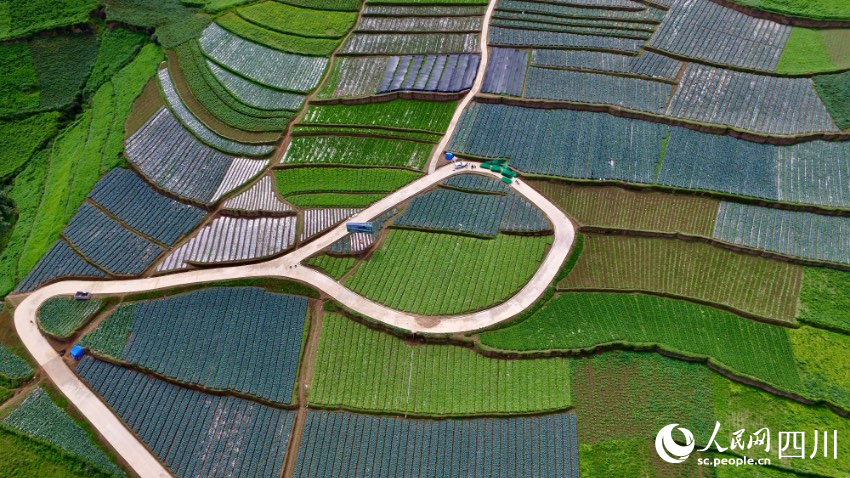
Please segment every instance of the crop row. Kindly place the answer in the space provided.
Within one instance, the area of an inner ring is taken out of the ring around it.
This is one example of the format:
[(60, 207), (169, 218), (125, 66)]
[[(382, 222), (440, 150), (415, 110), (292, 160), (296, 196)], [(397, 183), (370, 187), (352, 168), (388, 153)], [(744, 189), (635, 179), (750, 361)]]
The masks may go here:
[[(291, 403), (308, 301), (301, 297), (272, 293), (256, 288), (214, 288), (166, 298), (133, 304), (129, 309), (107, 317), (100, 327), (113, 328), (112, 320), (119, 320), (118, 328), (126, 328), (129, 338), (117, 358), (181, 382), (216, 390), (232, 390), (280, 403)], [(110, 345), (100, 349), (95, 341), (92, 349), (108, 355), (117, 350)], [(228, 360), (220, 360), (221, 354), (226, 354)]]
[[(328, 57), (332, 54), (339, 43), (339, 39), (315, 37), (298, 34), (285, 33), (280, 31), (287, 29), (283, 25), (292, 25), (293, 18), (289, 18), (272, 26), (262, 25), (248, 20), (236, 12), (232, 11), (216, 18), (216, 24), (233, 34), (248, 42), (270, 48), (278, 52), (289, 54), (322, 57)], [(335, 27), (329, 23), (328, 30), (332, 31)], [(311, 32), (322, 31), (310, 28)]]
[(538, 49), (532, 51), (531, 64), (537, 66), (543, 66), (569, 68), (602, 72), (639, 75), (661, 80), (675, 81), (683, 63), (665, 56), (646, 51), (637, 56), (600, 52), (586, 51), (552, 50)]
[(815, 90), (812, 80), (807, 78), (786, 78), (737, 72), (696, 64), (689, 64), (665, 114), (671, 116), (704, 123), (726, 125), (741, 129), (773, 135), (785, 135), (837, 131), (829, 113)]
[(678, 300), (637, 294), (584, 293), (562, 293), (550, 301), (531, 317), (519, 323), (495, 331), (482, 333), (480, 339), (484, 345), (505, 350), (537, 351), (544, 350), (582, 350), (610, 344), (624, 344), (628, 346), (656, 345), (665, 350), (701, 358), (708, 358), (723, 368), (776, 386), (783, 390), (797, 392), (804, 391), (792, 350), (787, 329), (742, 318), (727, 312)]
[[(325, 254), (321, 254), (308, 259), (305, 264), (316, 269), (339, 281), (356, 263), (358, 259), (355, 257), (338, 257)], [(371, 243), (372, 237), (369, 233), (356, 233), (348, 235), (353, 239), (353, 236), (362, 237)]]
[(311, 411), (307, 414), (304, 433), (298, 452), (294, 477), (335, 476), (371, 476), (385, 478), (405, 476), (477, 477), (512, 476), (554, 476), (575, 478), (579, 477), (578, 448), (575, 414), (571, 413), (533, 417), (495, 418), (439, 421), (409, 420), (397, 417), (358, 415), (342, 412)]
[(436, 144), (441, 139), (442, 135), (437, 133), (429, 132), (416, 131), (404, 129), (392, 129), (383, 127), (365, 126), (339, 126), (331, 124), (295, 124), (291, 130), (291, 136), (318, 136), (329, 135), (370, 137), (374, 138), (406, 140), (411, 141)]
[(614, 20), (628, 22), (657, 24), (665, 17), (666, 11), (659, 8), (649, 7), (639, 10), (627, 10), (603, 8), (598, 8), (594, 6), (582, 5), (578, 2), (565, 2), (559, 3), (528, 0), (500, 0), (497, 11), (510, 11), (524, 13), (537, 13), (558, 18), (601, 19)]
[(164, 251), (162, 247), (140, 236), (122, 225), (90, 204), (85, 203), (79, 209), (62, 233), (65, 239), (84, 255), (103, 269), (115, 275), (139, 275)]
[(36, 388), (28, 394), (21, 404), (8, 414), (2, 424), (25, 434), (45, 441), (79, 458), (103, 471), (119, 476), (125, 475), (110, 459), (103, 451), (94, 444), (86, 431), (82, 428), (63, 410), (56, 405), (42, 388)]
[(496, 10), (493, 15), (493, 19), (504, 20), (522, 21), (530, 25), (529, 29), (536, 30), (548, 30), (559, 31), (558, 28), (576, 28), (597, 29), (602, 32), (603, 29), (620, 31), (624, 33), (633, 34), (651, 35), (655, 28), (655, 24), (649, 23), (638, 23), (631, 21), (623, 21), (616, 19), (604, 19), (588, 17), (558, 17), (546, 14), (527, 12), (523, 13), (512, 11)]
[(464, 192), (453, 189), (438, 188), (415, 198), (401, 216), (395, 221), (394, 226), (409, 228), (453, 232), (491, 238), (502, 232), (524, 233), (550, 231), (553, 227), (544, 214), (522, 196), (512, 191), (505, 195), (479, 194)]
[(327, 136), (304, 136), (294, 137), (281, 160), (282, 164), (325, 164), (379, 166), (395, 166), (421, 170), (428, 159), (433, 148), (432, 144), (394, 139), (354, 136), (343, 136), (329, 135)]
[(325, 312), (317, 354), (316, 367), (309, 400), (315, 406), (426, 416), (456, 416), (539, 412), (566, 409), (571, 405), (569, 381), (570, 363), (565, 359), (507, 360), (488, 358), (464, 347), (437, 345), (409, 345), (402, 340), (359, 324), (343, 316)]
[(84, 357), (77, 368), (77, 373), (96, 392), (159, 459), (179, 476), (241, 476), (276, 477), (280, 474), (295, 412), (270, 407), (230, 396), (211, 395), (178, 386), (151, 377), (143, 373), (121, 367), (89, 357)]
[(216, 24), (212, 24), (205, 30), (199, 40), (201, 47), (210, 58), (226, 68), (262, 85), (287, 91), (298, 92), (308, 92), (317, 86), (321, 79), (328, 62), (328, 58), (298, 55), (277, 51), (261, 45), (244, 40), (223, 29)]
[(363, 9), (363, 13), (364, 17), (378, 17), (382, 16), (395, 17), (423, 17), (484, 16), (487, 6), (459, 5), (455, 4), (451, 5), (427, 4), (418, 5), (414, 3), (402, 5), (385, 5), (369, 2)]
[(68, 338), (95, 315), (102, 305), (102, 301), (95, 299), (81, 301), (66, 297), (53, 297), (42, 304), (38, 311), (38, 323), (42, 330), (55, 337)]
[(768, 20), (752, 17), (709, 0), (685, 0), (675, 2), (649, 43), (652, 47), (679, 55), (705, 61), (710, 63), (770, 71), (775, 69), (791, 31), (791, 27)]
[(461, 54), (457, 55), (409, 55), (401, 57), (394, 56), (390, 58), (381, 83), (377, 89), (377, 93), (383, 93), (402, 90), (417, 91), (456, 92), (471, 88), (478, 69), (480, 58), (479, 54)]
[(358, 105), (314, 105), (310, 106), (299, 124), (321, 124), (344, 125), (373, 126), (431, 132), (441, 134), (446, 130), (457, 105), (455, 101), (445, 102), (436, 102), (400, 99), (387, 102), (362, 104)]
[(388, 33), (392, 32), (405, 33), (449, 32), (464, 33), (472, 33), (480, 31), (482, 26), (482, 17), (478, 16), (463, 17), (457, 16), (423, 17), (374, 17), (364, 16), (357, 28), (357, 32), (375, 32)]
[(264, 176), (254, 185), (249, 189), (225, 201), (223, 205), (224, 210), (229, 211), (234, 211), (275, 214), (283, 213), (293, 211), (292, 206), (280, 200), (275, 193), (276, 188), (272, 177), (268, 176)]
[(295, 242), (296, 220), (295, 216), (279, 217), (241, 218), (221, 216), (202, 228), (189, 240), (173, 251), (157, 265), (157, 272), (184, 269), (190, 264), (208, 264), (244, 261), (275, 255), (293, 246)]
[(219, 66), (213, 62), (207, 59), (207, 65), (214, 76), (225, 89), (236, 98), (249, 106), (260, 109), (299, 111), (304, 104), (305, 96), (301, 94), (278, 91), (248, 80)]
[(181, 237), (194, 229), (206, 213), (202, 210), (162, 195), (148, 185), (133, 171), (126, 169), (115, 169), (102, 178), (96, 185), (88, 197), (132, 228), (164, 244), (172, 245)]
[(618, 29), (607, 27), (561, 25), (557, 25), (549, 23), (542, 23), (520, 19), (514, 19), (494, 18), (491, 22), (491, 27), (498, 27), (506, 29), (517, 29), (531, 31), (539, 31), (543, 32), (585, 35), (595, 35), (605, 37), (611, 37), (646, 40), (652, 35), (651, 31), (638, 30), (632, 29)]
[(566, 212), (581, 225), (613, 229), (670, 233), (679, 233), (696, 236), (711, 237), (715, 224), (719, 202), (711, 199), (687, 195), (672, 195), (667, 193), (646, 191), (637, 191), (608, 186), (588, 186), (574, 187), (555, 182), (527, 180), (527, 182)]
[(335, 58), (332, 70), (327, 81), (317, 94), (317, 98), (329, 98), (362, 97), (374, 95), (378, 91), (391, 57), (385, 56), (341, 56)]
[(456, 189), (469, 192), (491, 194), (505, 194), (509, 191), (509, 187), (499, 180), (492, 177), (474, 174), (458, 174), (450, 177), (443, 182), (442, 186), (447, 188)]
[(579, 261), (569, 275), (558, 284), (558, 289), (603, 289), (632, 290), (663, 293), (705, 301), (777, 321), (794, 322), (803, 269), (799, 266), (747, 254), (740, 254), (701, 243), (681, 241), (673, 239), (621, 236), (587, 235)]
[(265, 1), (239, 8), (235, 11), (239, 16), (255, 24), (270, 30), (310, 38), (324, 38), (337, 39), (343, 37), (354, 24), (357, 18), (357, 14), (352, 12), (341, 12), (331, 11), (318, 7), (303, 8), (299, 6), (273, 1)]
[(76, 253), (64, 239), (58, 239), (43, 256), (16, 288), (15, 292), (29, 292), (52, 280), (62, 277), (74, 277), (103, 278), (107, 274), (85, 261), (80, 255)]
[(821, 215), (807, 212), (791, 211), (726, 202), (721, 202), (714, 231), (714, 238), (721, 241), (785, 255), (820, 261), (846, 264), (850, 264), (850, 218), (846, 217)]
[(841, 187), (850, 159), (850, 144), (837, 142), (815, 141), (788, 146), (761, 144), (730, 137), (703, 133), (689, 129), (595, 113), (564, 110), (542, 110), (505, 105), (473, 104), (465, 111), (449, 149), (455, 152), (490, 158), (510, 157), (513, 167), (528, 173), (592, 180), (612, 179), (696, 190), (704, 190), (795, 203), (842, 207), (850, 206), (850, 193)]
[(127, 141), (125, 152), (129, 160), (151, 181), (163, 189), (196, 202), (204, 204), (212, 204), (225, 194), (239, 186), (255, 175), (266, 165), (266, 161), (231, 157), (218, 152), (204, 145), (184, 129), (182, 124), (164, 107)]
[(6, 378), (17, 381), (25, 379), (33, 375), (33, 371), (29, 364), (23, 359), (9, 350), (6, 346), (0, 343), (0, 377)]
[(667, 83), (627, 77), (557, 69), (530, 67), (528, 73), (525, 89), (525, 97), (539, 99), (612, 105), (632, 110), (653, 113), (663, 113), (674, 87)]
[(308, 209), (303, 212), (303, 226), (299, 237), (299, 241), (305, 241), (331, 228), (356, 214), (360, 210), (353, 208), (324, 208), (322, 209)]
[(642, 40), (606, 36), (586, 35), (574, 33), (560, 33), (547, 31), (512, 29), (514, 28), (492, 27), (490, 31), (489, 45), (499, 46), (536, 47), (567, 48), (632, 53), (639, 51), (643, 44)]
[(209, 128), (195, 116), (183, 103), (173, 83), (168, 68), (159, 70), (158, 76), (163, 95), (170, 110), (190, 132), (204, 143), (223, 152), (235, 155), (264, 156), (270, 154), (275, 148), (271, 145), (252, 145), (240, 143), (223, 137)]
[(285, 168), (276, 172), (279, 192), (285, 196), (300, 192), (343, 192), (354, 191), (362, 193), (368, 192), (387, 193), (398, 189), (421, 176), (421, 173), (397, 169), (368, 168), (312, 167)]
[(850, 207), (850, 190), (844, 187), (850, 166), (850, 143), (815, 141), (783, 146), (754, 143), (726, 136), (706, 134), (683, 128), (672, 128), (665, 156), (656, 180), (658, 184), (695, 190), (707, 190), (793, 203), (822, 205), (832, 207)]
[(476, 33), (409, 33), (405, 34), (389, 33), (353, 33), (340, 51), (341, 55), (380, 55), (429, 54), (476, 53), (480, 51), (480, 35)]
[(488, 307), (509, 297), (521, 289), (537, 269), (552, 238), (544, 236), (535, 237), (508, 235), (499, 235), (494, 239), (480, 239), (450, 234), (442, 234), (403, 230), (391, 230), (382, 246), (346, 280), (345, 285), (354, 291), (393, 308), (426, 315), (455, 314)]

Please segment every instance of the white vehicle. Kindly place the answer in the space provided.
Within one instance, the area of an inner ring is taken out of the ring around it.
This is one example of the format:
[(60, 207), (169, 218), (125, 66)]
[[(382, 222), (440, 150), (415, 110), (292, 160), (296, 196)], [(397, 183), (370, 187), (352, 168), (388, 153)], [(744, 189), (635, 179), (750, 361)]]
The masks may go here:
[(458, 162), (454, 164), (454, 170), (458, 170), (467, 167), (467, 163), (463, 162)]

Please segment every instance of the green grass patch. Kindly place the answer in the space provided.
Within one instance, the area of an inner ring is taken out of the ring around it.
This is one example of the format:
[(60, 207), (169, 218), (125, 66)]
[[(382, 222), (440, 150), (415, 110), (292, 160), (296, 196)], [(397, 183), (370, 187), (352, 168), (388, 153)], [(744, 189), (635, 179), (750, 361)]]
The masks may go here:
[(81, 338), (80, 345), (88, 349), (96, 350), (100, 353), (111, 357), (120, 358), (124, 349), (130, 333), (135, 316), (135, 304), (129, 304), (120, 306), (100, 323), (96, 328)]
[(316, 105), (310, 106), (300, 124), (318, 123), (323, 124), (374, 126), (430, 132), (441, 134), (445, 132), (457, 106), (456, 101), (440, 102), (399, 99), (380, 103), (369, 103), (357, 105)]
[(805, 268), (803, 276), (799, 299), (798, 319), (812, 324), (841, 330), (850, 333), (850, 273), (826, 268)]
[(838, 74), (820, 75), (813, 78), (816, 89), (836, 125), (841, 129), (846, 129), (850, 128), (850, 71)]
[(572, 185), (557, 181), (527, 180), (527, 182), (556, 204), (567, 214), (581, 225), (605, 228), (683, 234), (712, 238), (719, 202), (709, 199), (658, 192), (628, 190), (613, 186), (594, 186)]
[(345, 281), (345, 285), (364, 296), (393, 308), (425, 315), (451, 315), (490, 307), (512, 296), (532, 277), (552, 240), (551, 236), (527, 236), (499, 235), (494, 239), (480, 239), (464, 236), (404, 230), (390, 230), (384, 244)]
[(597, 235), (588, 234), (584, 252), (572, 272), (558, 284), (558, 289), (607, 289), (658, 292), (717, 304), (776, 321), (794, 323), (803, 268), (796, 265), (747, 254), (741, 254), (702, 243), (663, 238)]
[(570, 364), (568, 359), (506, 360), (487, 358), (467, 348), (445, 345), (409, 344), (398, 338), (369, 328), (340, 315), (326, 312), (323, 321), (313, 382), (309, 399), (312, 405), (368, 411), (434, 416), (525, 413), (564, 409), (570, 406)]
[(330, 56), (340, 43), (339, 39), (312, 38), (270, 30), (250, 22), (232, 12), (217, 18), (216, 21), (220, 26), (234, 34), (247, 40), (267, 46), (273, 49), (290, 53), (317, 56)]
[(320, 10), (356, 12), (360, 10), (362, 4), (362, 0), (277, 0), (282, 3)]
[(286, 197), (287, 201), (299, 208), (324, 208), (341, 207), (364, 208), (369, 206), (384, 197), (386, 193), (308, 193), (306, 194), (294, 194)]
[[(188, 42), (175, 49), (176, 55), (170, 59), (171, 69), (178, 91), (186, 103), (198, 117), (206, 120), (208, 116), (230, 127), (251, 132), (279, 132), (284, 130), (294, 114), (290, 112), (273, 112), (251, 108), (232, 96), (218, 81), (209, 69), (200, 48), (196, 42)], [(184, 95), (181, 86), (183, 82), (188, 86), (192, 96), (208, 115), (193, 107), (193, 102)], [(212, 125), (211, 121), (206, 123)]]
[(826, 50), (826, 46), (820, 30), (811, 28), (794, 27), (786, 44), (776, 68), (777, 73), (792, 74), (799, 74), (823, 72), (828, 72), (837, 69)]
[(243, 18), (264, 28), (282, 33), (292, 34), (305, 37), (338, 39), (344, 36), (353, 26), (357, 18), (356, 13), (315, 10), (311, 8), (304, 8), (274, 1), (267, 1), (237, 9), (237, 13)]
[(148, 39), (147, 35), (118, 27), (101, 33), (97, 55), (85, 88), (86, 93), (91, 96), (97, 89), (105, 83), (123, 67), (132, 60)]
[(299, 193), (318, 193), (341, 192), (376, 193), (385, 193), (394, 191), (421, 177), (421, 173), (400, 169), (360, 168), (322, 167), (298, 167), (275, 170), (275, 177), (278, 190), (284, 197)]
[[(395, 139), (360, 136), (321, 135), (323, 136), (294, 136), (282, 159), (283, 164), (317, 164), (400, 167), (420, 170), (423, 169), (433, 149), (433, 144)], [(365, 134), (370, 132), (362, 130)]]
[(803, 327), (789, 332), (794, 357), (799, 365), (800, 376), (810, 396), (826, 399), (846, 409), (850, 409), (850, 336), (811, 327)]
[(23, 478), (77, 478), (84, 476), (94, 478), (115, 476), (110, 473), (104, 472), (66, 452), (43, 441), (30, 438), (0, 425), (0, 476)]
[(97, 8), (98, 2), (94, 0), (26, 0), (24, 1), (7, 1), (2, 3), (5, 8), (0, 8), (0, 12), (5, 18), (0, 20), (0, 40), (24, 36), (38, 31), (59, 28), (88, 22), (90, 12)]
[(23, 112), (38, 109), (40, 94), (38, 88), (38, 80), (30, 51), (26, 43), (0, 45), (0, 115), (17, 114)]
[(793, 358), (788, 329), (745, 319), (724, 311), (683, 301), (637, 294), (593, 293), (562, 293), (554, 298), (531, 317), (517, 324), (481, 334), (480, 342), (489, 348), (527, 352), (592, 350), (600, 346), (614, 345), (629, 348), (653, 347), (689, 357), (707, 359), (719, 367), (741, 376), (750, 377), (783, 390), (806, 395)]
[(131, 111), (134, 100), (140, 93), (162, 59), (162, 53), (156, 45), (148, 45), (140, 51), (136, 58), (99, 89), (93, 98), (91, 107), (83, 112), (75, 122), (64, 130), (54, 141), (49, 153), (37, 155), (16, 179), (9, 195), (18, 208), (19, 218), (0, 260), (0, 294), (8, 293), (15, 283), (26, 275), (57, 238), (61, 230), (71, 217), (102, 174), (122, 163), (119, 153), (123, 150), (124, 124)]
[(51, 36), (39, 37), (32, 41), (29, 46), (41, 91), (39, 109), (53, 109), (66, 106), (74, 100), (87, 81), (96, 57), (98, 48), (96, 35), (89, 33), (57, 36)]
[(192, 39), (198, 38), (203, 30), (212, 21), (210, 16), (200, 12), (198, 8), (192, 7), (179, 0), (106, 0), (106, 7), (107, 19), (142, 27), (154, 27), (157, 39), (164, 48), (172, 48)]
[(0, 165), (0, 180), (19, 170), (36, 151), (44, 146), (45, 142), (55, 135), (58, 131), (57, 126), (60, 115), (57, 111), (33, 115), (19, 120), (0, 121), (0, 136), (3, 140), (0, 144), (0, 158), (4, 158)]
[(102, 304), (100, 300), (79, 301), (72, 298), (60, 297), (54, 297), (43, 303), (38, 312), (38, 322), (42, 330), (55, 337), (65, 339), (72, 335), (98, 312)]
[(358, 259), (354, 257), (337, 257), (323, 254), (309, 258), (306, 262), (309, 265), (323, 272), (337, 280), (340, 280), (344, 274), (353, 268)]
[(754, 8), (793, 17), (799, 17), (820, 20), (850, 20), (850, 0), (733, 0), (735, 3)]
[(589, 444), (580, 442), (579, 449), (580, 476), (621, 476), (644, 477), (656, 476), (654, 472), (652, 460), (649, 453), (650, 441), (646, 438), (633, 438), (629, 439), (613, 440)]

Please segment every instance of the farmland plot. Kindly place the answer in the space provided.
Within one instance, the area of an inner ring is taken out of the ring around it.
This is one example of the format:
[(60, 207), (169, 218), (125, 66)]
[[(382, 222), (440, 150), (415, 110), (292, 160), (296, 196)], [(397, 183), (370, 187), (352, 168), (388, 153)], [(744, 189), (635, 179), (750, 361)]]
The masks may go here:
[(276, 189), (272, 176), (265, 176), (249, 189), (225, 201), (223, 205), (223, 210), (229, 212), (240, 212), (270, 214), (278, 214), (290, 212), (294, 212), (293, 207), (279, 199), (275, 193)]
[(624, 236), (607, 236), (587, 235), (582, 253), (577, 264), (567, 277), (557, 284), (559, 289), (607, 289), (655, 292), (689, 298), (730, 307), (736, 310), (777, 321), (793, 323), (795, 318), (803, 268), (796, 265), (716, 248), (707, 244), (670, 239)]
[(527, 180), (527, 182), (556, 204), (573, 219), (583, 226), (590, 226), (613, 229), (673, 233), (706, 237), (712, 236), (719, 206), (719, 201), (693, 196), (674, 195), (660, 192), (636, 191), (606, 186), (572, 186), (551, 181), (541, 181)]
[(102, 178), (87, 197), (134, 229), (164, 244), (172, 245), (181, 237), (194, 229), (206, 214), (202, 209), (185, 204), (158, 193), (133, 172), (126, 169), (115, 169)]
[[(310, 266), (322, 272), (338, 281), (355, 265), (358, 259), (354, 257), (338, 257), (323, 254), (309, 258), (305, 263)], [(363, 233), (355, 233), (356, 235), (365, 236), (371, 238), (371, 235)]]
[(733, 203), (723, 202), (720, 207), (714, 231), (714, 239), (742, 246), (810, 260), (843, 264), (850, 264), (850, 219), (846, 217), (821, 215), (807, 212), (792, 211)]
[[(749, 69), (765, 71), (773, 71), (776, 67), (786, 42), (791, 32), (791, 27), (779, 24), (772, 21), (751, 17), (708, 0), (683, 0), (674, 3), (649, 43), (652, 47), (678, 55), (721, 65), (729, 65)], [(723, 24), (723, 28), (716, 27)]]
[(636, 53), (642, 46), (643, 40), (605, 36), (587, 35), (536, 30), (523, 30), (500, 27), (492, 27), (490, 31), (489, 45), (496, 46), (519, 47), (538, 47), (561, 48), (632, 53)]
[(212, 395), (174, 385), (133, 370), (121, 367), (89, 357), (84, 357), (76, 371), (81, 377), (141, 439), (155, 455), (179, 476), (261, 476), (270, 478), (279, 476), (295, 412), (274, 408), (231, 396)]
[(310, 106), (300, 124), (351, 125), (365, 127), (385, 127), (391, 129), (405, 129), (442, 134), (446, 129), (457, 106), (457, 102), (434, 102), (400, 99), (387, 102), (362, 104), (358, 105), (314, 105)]
[(303, 225), (301, 233), (299, 237), (299, 241), (304, 241), (312, 238), (351, 217), (360, 211), (360, 209), (352, 208), (326, 208), (324, 209), (308, 209), (303, 212)]
[(811, 78), (785, 78), (737, 72), (690, 63), (667, 110), (666, 115), (704, 123), (726, 125), (739, 129), (772, 135), (788, 135), (838, 131), (823, 103), (816, 93)]
[(715, 191), (742, 196), (747, 196), (785, 202), (844, 208), (850, 206), (850, 193), (844, 185), (850, 166), (850, 144), (838, 142), (816, 141), (801, 143), (789, 146), (778, 146), (754, 143), (726, 136), (706, 134), (682, 128), (672, 128), (669, 144), (657, 180), (658, 184), (690, 189)]
[(390, 58), (382, 80), (376, 93), (384, 93), (403, 90), (412, 91), (457, 92), (470, 89), (479, 67), (480, 55), (476, 54), (462, 54), (458, 55), (409, 55), (401, 57), (395, 56)]
[(560, 24), (544, 23), (540, 23), (523, 19), (507, 19), (496, 17), (491, 22), (491, 27), (498, 27), (508, 29), (526, 29), (532, 31), (540, 31), (569, 34), (589, 35), (646, 40), (651, 36), (652, 32), (648, 31), (628, 28), (624, 29), (616, 28), (611, 28), (607, 25), (601, 27), (591, 26), (579, 26)]
[(448, 148), (458, 153), (487, 158), (499, 158), (510, 157), (510, 165), (526, 173), (596, 180), (609, 179), (649, 183), (653, 182), (662, 144), (668, 133), (668, 127), (660, 124), (616, 117), (607, 114), (562, 110), (542, 110), (511, 106), (473, 103), (464, 113)]
[(16, 381), (26, 379), (32, 376), (33, 371), (30, 365), (23, 359), (9, 350), (5, 345), (0, 344), (0, 378)]
[(850, 288), (850, 272), (818, 267), (807, 267), (804, 271), (799, 301), (797, 319), (803, 322), (826, 327), (850, 333), (850, 296), (847, 292)]
[[(310, 411), (307, 416), (294, 477), (328, 476), (372, 476), (384, 478), (403, 476), (483, 477), (502, 476), (553, 476), (575, 478), (579, 477), (576, 420), (573, 413), (527, 417), (432, 421), (403, 419), (399, 417), (358, 415), (344, 412)], [(362, 446), (351, 446), (355, 442)]]
[(225, 153), (236, 155), (263, 156), (270, 154), (275, 148), (271, 145), (248, 145), (224, 138), (214, 131), (210, 129), (200, 120), (184, 105), (175, 88), (168, 69), (159, 70), (158, 76), (163, 95), (171, 111), (190, 132), (204, 143)]
[(480, 36), (476, 33), (410, 33), (401, 35), (394, 33), (353, 33), (338, 54), (344, 55), (377, 55), (388, 54), (393, 55), (416, 54), (430, 54), (475, 53), (480, 51)]
[(117, 467), (103, 451), (93, 443), (87, 432), (76, 423), (65, 411), (58, 407), (42, 388), (37, 388), (30, 392), (20, 405), (9, 413), (1, 424), (25, 434), (47, 442), (81, 459), (88, 464), (115, 476), (125, 476), (121, 469)]
[(505, 48), (491, 48), (490, 57), (488, 62), (482, 87), (482, 91), (486, 93), (505, 94), (512, 96), (522, 96), (529, 56), (528, 51), (524, 50)]
[(136, 234), (90, 204), (86, 203), (82, 205), (62, 233), (63, 237), (86, 257), (101, 268), (114, 275), (139, 275), (164, 251), (162, 247)]
[(360, 136), (346, 136), (329, 135), (325, 136), (294, 136), (281, 161), (282, 164), (321, 164), (351, 166), (375, 166), (398, 167), (421, 170), (430, 156), (434, 144), (395, 139)]
[(666, 83), (626, 77), (548, 68), (530, 67), (526, 81), (525, 94), (527, 98), (611, 105), (633, 110), (652, 113), (663, 113), (672, 92), (673, 86)]
[(709, 359), (716, 365), (737, 375), (752, 378), (786, 391), (806, 395), (794, 361), (787, 329), (742, 318), (727, 312), (682, 301), (644, 295), (600, 293), (561, 293), (528, 319), (498, 330), (481, 334), (481, 343), (497, 349), (531, 351), (554, 350), (589, 350), (602, 345), (621, 344), (627, 347), (653, 345), (665, 350), (692, 357)]
[[(527, 12), (523, 13), (515, 11), (498, 10), (494, 11), (492, 25), (499, 25), (504, 26), (521, 24), (532, 30), (566, 31), (570, 29), (592, 31), (597, 31), (604, 36), (617, 36), (630, 35), (634, 38), (642, 38), (647, 37), (653, 33), (657, 24), (651, 23), (636, 22), (629, 18), (627, 13), (622, 12), (627, 18), (600, 18), (595, 10), (590, 9), (579, 11), (575, 17), (562, 17), (533, 12)], [(611, 35), (605, 35), (606, 30)]]
[(213, 62), (207, 59), (207, 65), (212, 73), (225, 89), (236, 98), (251, 107), (268, 110), (281, 110), (298, 111), (304, 105), (305, 95), (276, 90), (261, 85), (248, 80), (219, 66)]
[(274, 256), (292, 247), (295, 242), (296, 219), (294, 216), (280, 217), (240, 218), (225, 216), (220, 216), (202, 228), (189, 240), (173, 251), (157, 265), (156, 272), (184, 269), (193, 264), (214, 264), (246, 261)]
[(298, 167), (279, 170), (275, 171), (278, 182), (278, 188), (281, 194), (285, 196), (296, 193), (313, 192), (344, 192), (355, 191), (359, 193), (372, 192), (376, 193), (380, 192), (387, 193), (398, 189), (421, 176), (421, 173), (397, 169), (365, 168)]
[(449, 32), (470, 33), (480, 32), (482, 26), (482, 16), (476, 16), (463, 17), (459, 16), (421, 17), (412, 16), (408, 17), (378, 17), (364, 16), (356, 29), (361, 32), (373, 32), (388, 33), (392, 32), (405, 33)]
[(17, 287), (15, 292), (28, 292), (34, 290), (42, 285), (59, 278), (103, 278), (107, 275), (101, 270), (92, 265), (73, 250), (65, 240), (60, 239), (47, 251)]
[(66, 297), (53, 297), (42, 304), (38, 311), (38, 323), (41, 329), (54, 337), (63, 338), (68, 338), (78, 329), (92, 318), (100, 309), (102, 302), (96, 299), (81, 301)]
[(644, 51), (638, 56), (601, 52), (583, 51), (536, 49), (532, 51), (531, 64), (537, 66), (543, 66), (613, 73), (628, 74), (668, 81), (675, 81), (683, 63), (674, 59), (648, 51)]
[(449, 177), (440, 185), (445, 188), (476, 193), (489, 194), (499, 194), (504, 195), (510, 191), (509, 186), (499, 180), (492, 177), (474, 174), (460, 174)]
[(453, 4), (454, 5), (426, 4), (417, 4), (413, 1), (406, 4), (387, 5), (383, 5), (373, 2), (369, 2), (363, 9), (363, 15), (371, 17), (423, 17), (482, 16), (486, 13), (486, 5), (482, 6)]
[(204, 52), (214, 61), (222, 66), (262, 85), (281, 90), (299, 93), (309, 92), (316, 87), (321, 79), (328, 62), (328, 58), (297, 55), (278, 51), (240, 38), (213, 23), (205, 30), (199, 41)]
[(330, 98), (364, 97), (374, 95), (378, 91), (391, 57), (383, 56), (367, 57), (336, 57), (328, 80), (316, 96), (321, 99)]
[(536, 13), (558, 18), (597, 19), (621, 21), (639, 23), (656, 24), (662, 21), (666, 13), (663, 9), (647, 6), (639, 10), (625, 9), (614, 9), (572, 1), (563, 3), (530, 1), (524, 0), (501, 0), (498, 5), (498, 11), (508, 11), (522, 13)]
[(311, 406), (427, 416), (454, 416), (523, 413), (562, 410), (570, 406), (569, 372), (571, 363), (565, 359), (505, 360), (488, 358), (464, 347), (441, 345), (408, 345), (403, 340), (372, 329), (337, 314), (325, 313), (310, 398)]
[[(274, 25), (277, 28), (270, 28), (266, 25), (261, 25), (248, 20), (234, 12), (228, 12), (216, 18), (216, 24), (244, 40), (270, 48), (283, 53), (309, 56), (328, 57), (332, 54), (339, 43), (339, 39), (319, 38), (298, 34), (285, 33), (277, 30), (286, 29), (276, 25), (291, 25), (294, 18), (289, 18)], [(328, 27), (332, 29), (332, 25), (328, 23)], [(311, 31), (317, 31), (310, 28)]]
[(410, 312), (428, 315), (456, 314), (491, 306), (513, 295), (532, 277), (551, 242), (551, 236), (525, 236), (499, 235), (494, 239), (479, 239), (462, 236), (403, 230), (391, 230), (382, 246), (345, 281), (346, 286), (369, 298), (391, 307)]
[(210, 205), (260, 172), (267, 163), (265, 160), (255, 160), (228, 156), (209, 148), (189, 134), (171, 113), (164, 107), (138, 131), (127, 140), (125, 152), (129, 160), (153, 183), (165, 190), (194, 202)]
[[(161, 299), (125, 305), (105, 319), (99, 327), (106, 329), (117, 328), (123, 330), (125, 339), (120, 348), (92, 343), (92, 350), (115, 358), (180, 382), (214, 390), (232, 390), (282, 404), (291, 403), (307, 309), (307, 299), (300, 297), (272, 293), (256, 288), (213, 288)], [(221, 352), (230, 357), (225, 361), (219, 359)]]

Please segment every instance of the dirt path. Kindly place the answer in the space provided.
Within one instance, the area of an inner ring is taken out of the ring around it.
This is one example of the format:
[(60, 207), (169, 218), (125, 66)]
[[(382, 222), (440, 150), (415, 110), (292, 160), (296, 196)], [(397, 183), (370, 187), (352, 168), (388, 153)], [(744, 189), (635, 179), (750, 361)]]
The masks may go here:
[(487, 64), (489, 59), (488, 47), (489, 25), (492, 15), (498, 0), (490, 0), (485, 14), (482, 21), (482, 28), (480, 40), (481, 56), (477, 73), (473, 85), (469, 91), (459, 104), (442, 139), (437, 145), (433, 151), (427, 165), (427, 172), (432, 173), (436, 171), (438, 163), (450, 140), (453, 135), (462, 114), (465, 109), (482, 87)]

